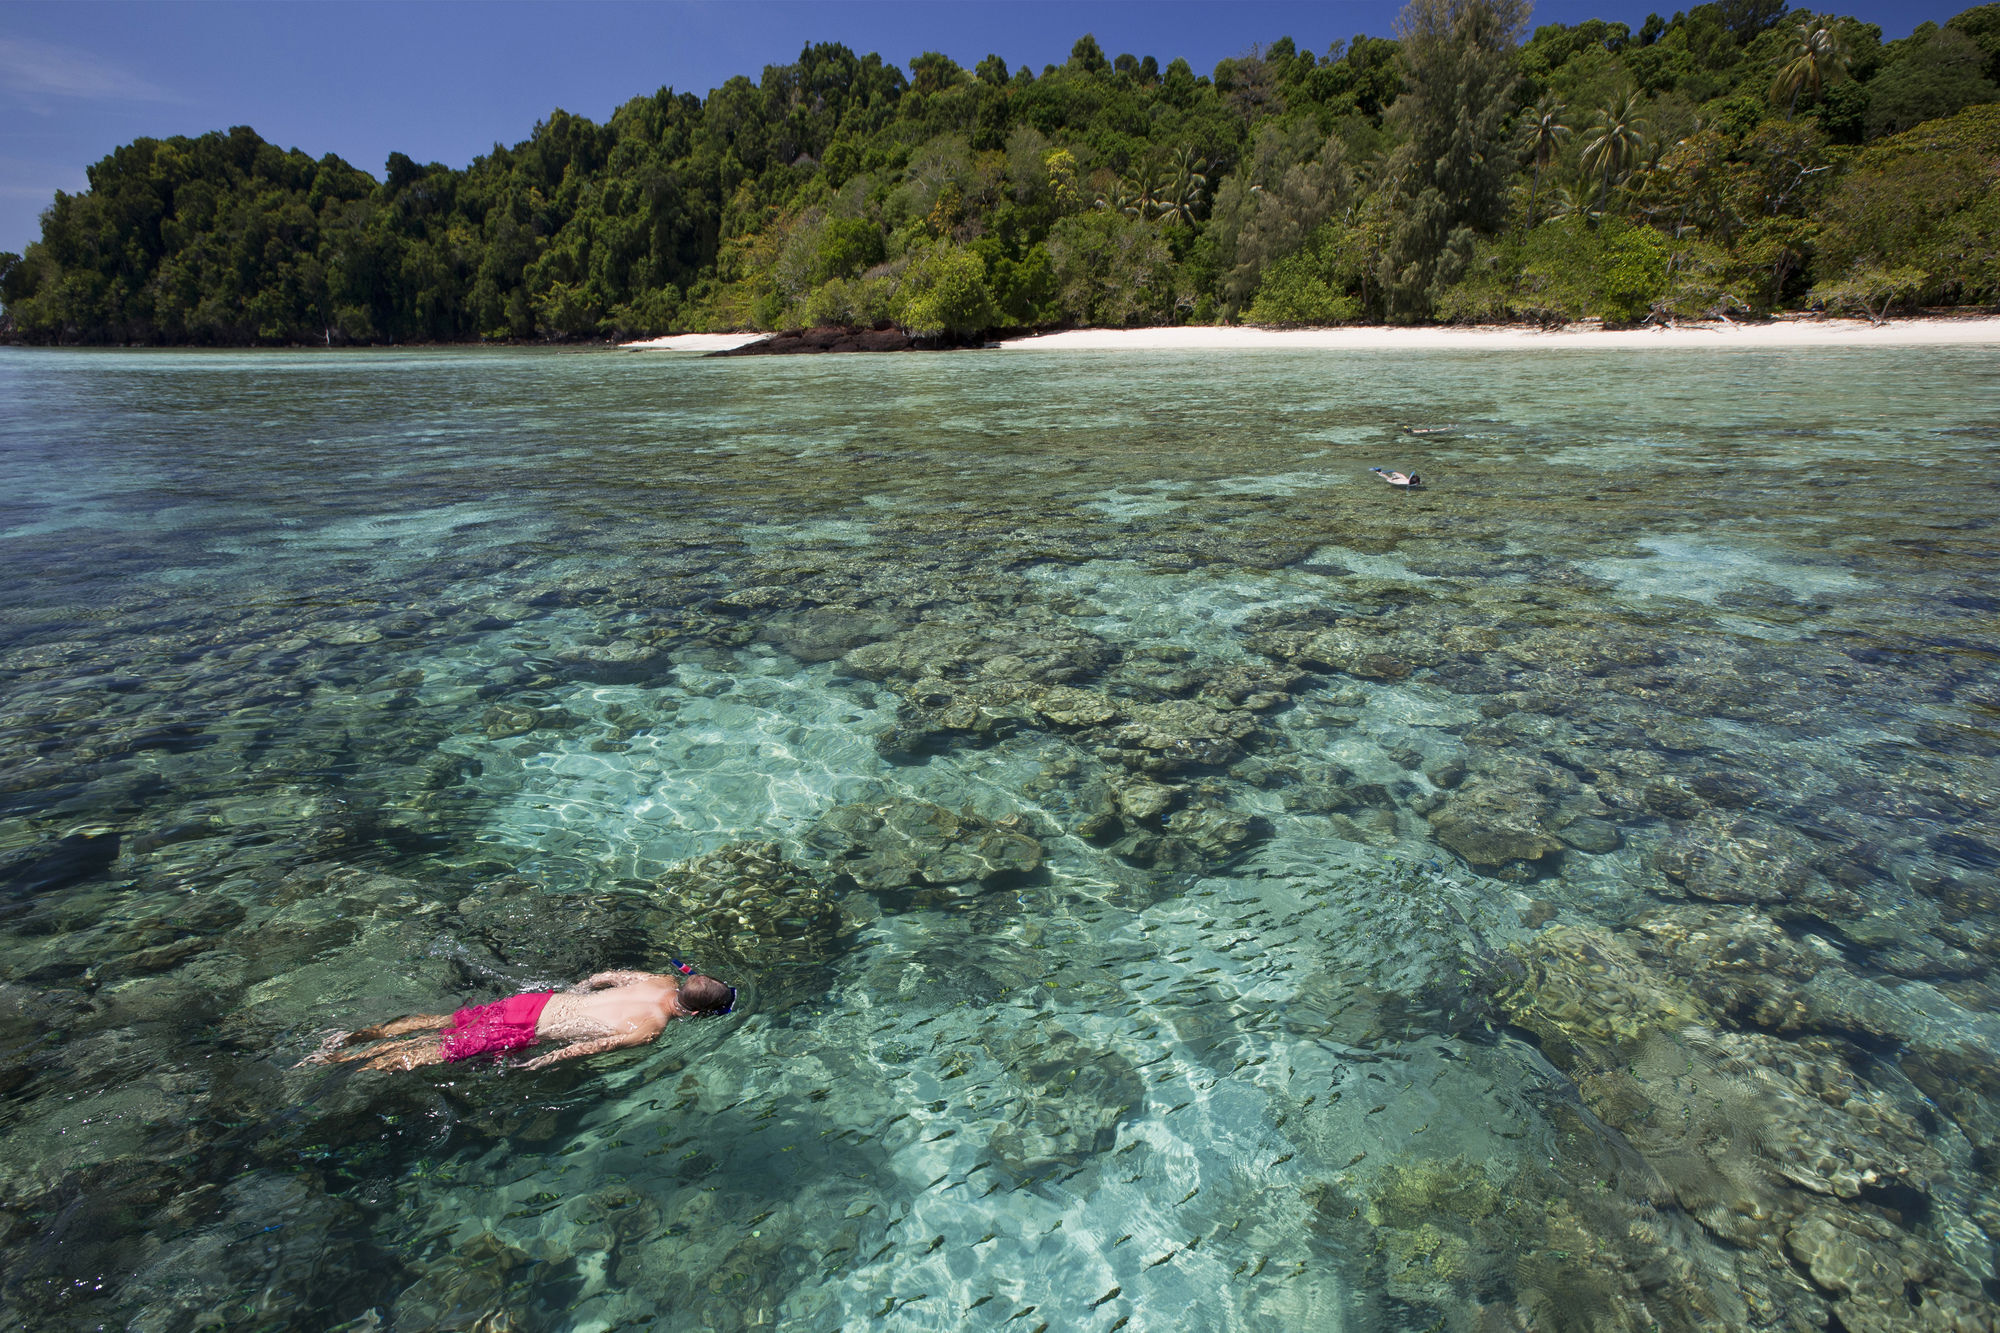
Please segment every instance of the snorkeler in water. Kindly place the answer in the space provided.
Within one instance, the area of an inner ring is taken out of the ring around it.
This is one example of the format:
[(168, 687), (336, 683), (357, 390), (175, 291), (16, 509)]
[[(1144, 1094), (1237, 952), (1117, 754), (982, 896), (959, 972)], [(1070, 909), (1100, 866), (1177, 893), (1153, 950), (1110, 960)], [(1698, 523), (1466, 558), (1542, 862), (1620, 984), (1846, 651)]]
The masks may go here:
[[(461, 1009), (451, 1015), (414, 1015), (332, 1036), (298, 1065), (361, 1062), (366, 1069), (403, 1071), (551, 1042), (568, 1043), (523, 1065), (530, 1070), (560, 1061), (648, 1043), (657, 1038), (671, 1019), (730, 1013), (734, 1005), (736, 989), (705, 974), (676, 977), (633, 971), (610, 971), (593, 975), (565, 991), (531, 993)], [(353, 1043), (379, 1043), (348, 1049)]]
[(1422, 488), (1423, 483), (1419, 475), (1415, 473), (1406, 474), (1400, 471), (1386, 470), (1378, 466), (1369, 469), (1391, 485), (1412, 488)]

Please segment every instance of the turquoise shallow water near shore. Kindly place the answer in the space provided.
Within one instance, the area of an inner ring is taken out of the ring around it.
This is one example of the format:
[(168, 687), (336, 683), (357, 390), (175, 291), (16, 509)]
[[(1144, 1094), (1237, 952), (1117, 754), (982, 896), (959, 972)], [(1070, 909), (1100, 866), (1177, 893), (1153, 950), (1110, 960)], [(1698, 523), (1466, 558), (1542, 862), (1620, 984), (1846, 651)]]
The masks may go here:
[[(0, 1230), (5, 1318), (25, 1328), (518, 1328), (1055, 1329), (1992, 1328), (2000, 1193), (2000, 831), (1997, 827), (2000, 365), (1976, 348), (1768, 353), (1030, 354), (712, 361), (599, 353), (0, 354)], [(464, 1066), (409, 1076), (290, 1070), (324, 1031), (678, 955), (742, 982), (742, 1008), (634, 1053), (530, 1074)], [(1399, 494), (1369, 466), (1416, 466), (1433, 489)]]

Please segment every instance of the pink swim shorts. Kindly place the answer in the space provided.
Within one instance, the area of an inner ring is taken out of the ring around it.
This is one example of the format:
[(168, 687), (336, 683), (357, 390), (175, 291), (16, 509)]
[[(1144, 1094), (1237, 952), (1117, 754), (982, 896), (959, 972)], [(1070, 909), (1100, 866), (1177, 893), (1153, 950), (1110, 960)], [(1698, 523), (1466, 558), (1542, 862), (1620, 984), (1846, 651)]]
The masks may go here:
[(447, 1062), (463, 1060), (478, 1055), (521, 1048), (535, 1044), (538, 1019), (554, 992), (524, 994), (455, 1011), (451, 1027), (440, 1032), (440, 1051)]

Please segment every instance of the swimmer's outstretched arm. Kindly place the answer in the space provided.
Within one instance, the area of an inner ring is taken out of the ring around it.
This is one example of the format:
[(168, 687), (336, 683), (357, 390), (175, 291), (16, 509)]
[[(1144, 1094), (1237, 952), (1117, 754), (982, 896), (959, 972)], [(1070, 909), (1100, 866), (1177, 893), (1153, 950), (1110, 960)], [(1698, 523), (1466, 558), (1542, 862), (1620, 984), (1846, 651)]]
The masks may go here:
[(646, 1043), (653, 1039), (646, 1032), (635, 1032), (608, 1036), (575, 1043), (527, 1062), (521, 1067), (530, 1070), (544, 1067), (559, 1061), (582, 1057)]
[(596, 989), (619, 986), (641, 982), (652, 979), (654, 974), (628, 970), (598, 972), (569, 988), (571, 992), (584, 992)]

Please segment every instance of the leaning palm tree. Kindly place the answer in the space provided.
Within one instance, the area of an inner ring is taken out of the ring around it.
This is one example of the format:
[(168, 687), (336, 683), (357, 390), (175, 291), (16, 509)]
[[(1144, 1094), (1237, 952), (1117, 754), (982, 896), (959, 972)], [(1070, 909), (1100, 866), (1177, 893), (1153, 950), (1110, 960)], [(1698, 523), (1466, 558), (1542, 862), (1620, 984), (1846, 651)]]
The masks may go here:
[(1793, 115), (1801, 92), (1809, 90), (1817, 98), (1826, 84), (1837, 82), (1847, 75), (1851, 58), (1838, 33), (1828, 26), (1801, 22), (1795, 28), (1782, 66), (1773, 81), (1771, 95), (1772, 103), (1786, 102), (1788, 119)]
[(1534, 228), (1539, 187), (1544, 169), (1564, 141), (1570, 137), (1573, 129), (1561, 119), (1567, 107), (1546, 93), (1529, 113), (1525, 128), (1525, 146), (1534, 163), (1534, 175), (1529, 204), (1527, 226), (1530, 231)]
[(1640, 115), (1641, 102), (1636, 92), (1627, 89), (1598, 111), (1588, 133), (1592, 136), (1583, 149), (1581, 165), (1585, 173), (1599, 175), (1599, 210), (1607, 207), (1613, 174), (1622, 171), (1638, 157), (1650, 127), (1646, 119)]

